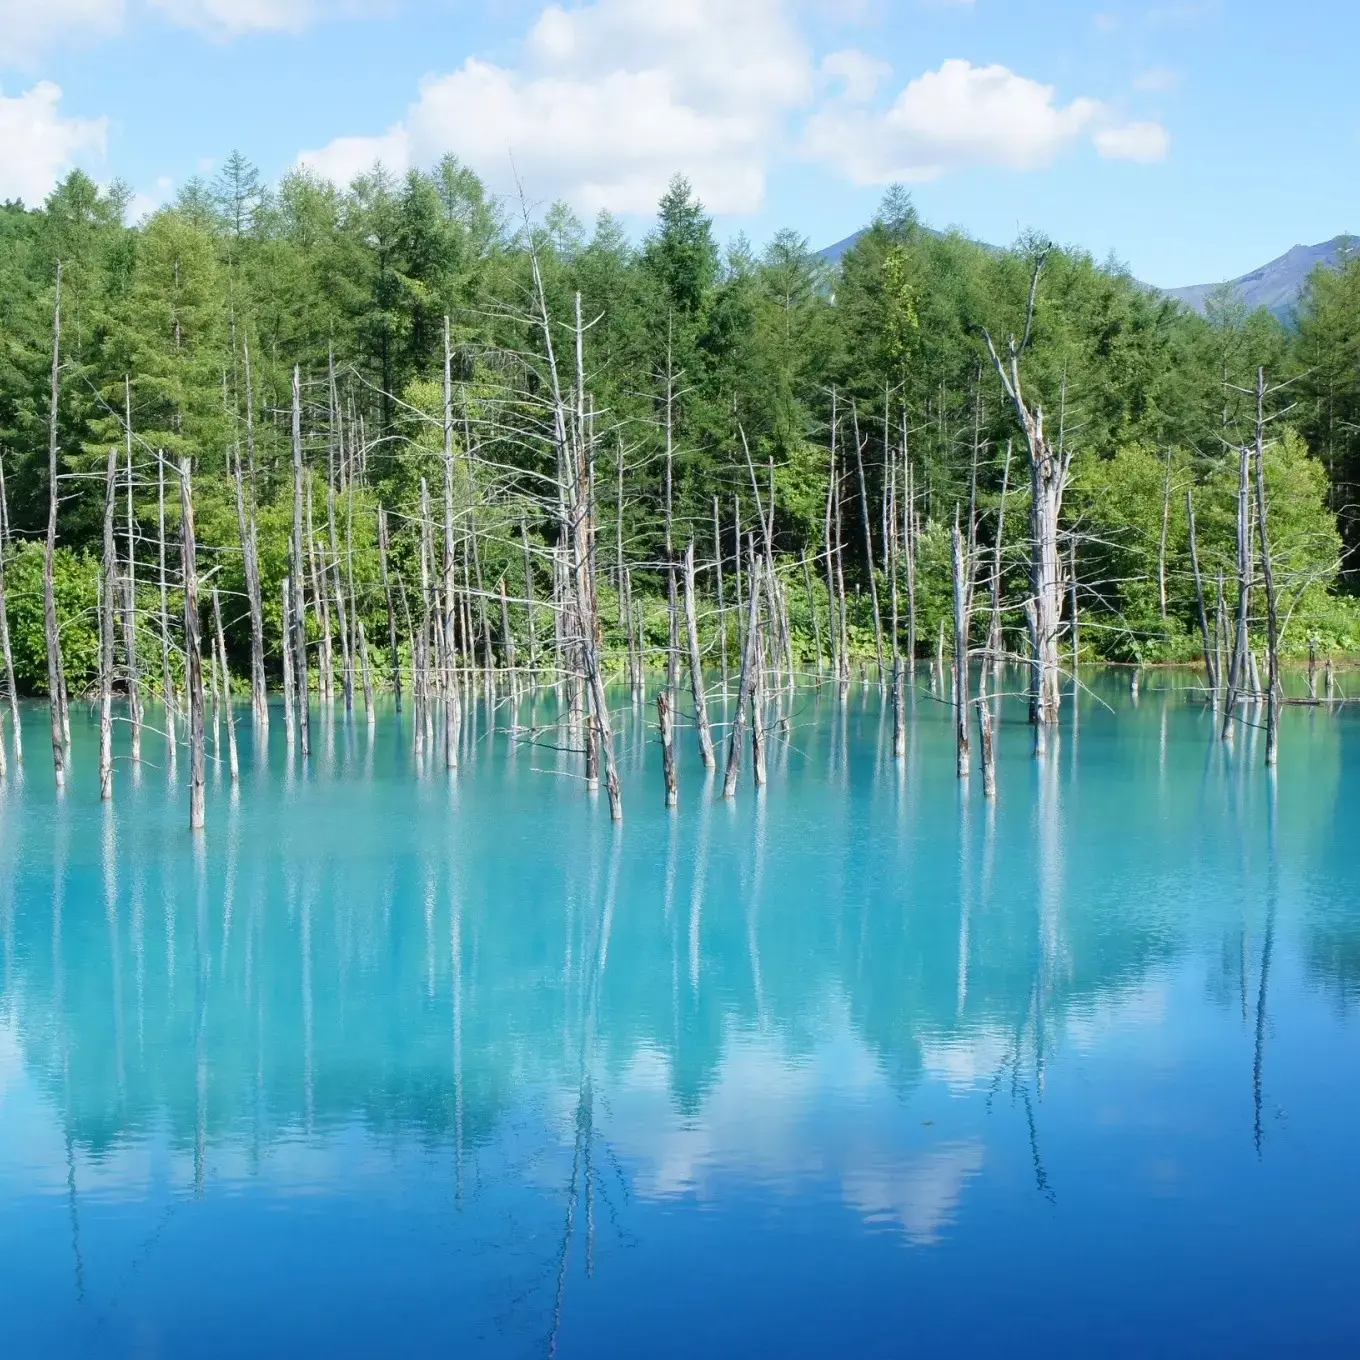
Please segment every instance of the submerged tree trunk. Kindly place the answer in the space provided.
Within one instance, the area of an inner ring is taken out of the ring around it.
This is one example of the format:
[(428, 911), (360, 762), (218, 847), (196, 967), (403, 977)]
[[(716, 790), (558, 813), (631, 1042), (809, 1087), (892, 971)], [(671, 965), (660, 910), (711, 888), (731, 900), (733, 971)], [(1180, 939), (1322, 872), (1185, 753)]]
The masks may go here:
[(303, 473), (301, 439), (300, 371), (295, 365), (292, 377), (293, 528), (291, 551), (291, 599), (293, 664), (297, 709), (297, 720), (302, 756), (306, 758), (310, 756), (309, 684), (306, 639), (305, 596), (306, 557), (303, 530)]
[(0, 653), (3, 657), (8, 706), (11, 718), (15, 762), (22, 765), (22, 732), (7, 608), (5, 574), (5, 556), (8, 550), (10, 535), (2, 456), (0, 459)]
[(1266, 765), (1273, 766), (1277, 763), (1278, 749), (1279, 669), (1279, 621), (1268, 528), (1264, 457), (1265, 443), (1265, 422), (1264, 405), (1266, 393), (1264, 368), (1258, 368), (1256, 394), (1255, 462), (1257, 518), (1263, 583), (1266, 597), (1268, 640), (1266, 696), (1267, 718)]
[(755, 566), (754, 547), (752, 543), (748, 559), (749, 595), (744, 647), (740, 672), (736, 709), (730, 733), (723, 792), (724, 798), (730, 799), (735, 796), (740, 771), (747, 710), (754, 692), (756, 669), (761, 665), (759, 632), (760, 578)]
[(688, 648), (692, 698), (694, 705), (699, 746), (705, 769), (712, 770), (717, 767), (710, 729), (696, 616), (694, 548), (692, 539), (686, 549), (683, 566), (684, 584), (684, 609)]
[(1236, 707), (1247, 674), (1249, 637), (1249, 605), (1252, 586), (1251, 524), (1250, 517), (1250, 449), (1244, 446), (1239, 453), (1239, 478), (1237, 516), (1238, 596), (1236, 629), (1228, 678), (1221, 739), (1228, 742), (1232, 738)]
[(171, 654), (166, 556), (165, 495), (164, 479), (165, 473), (164, 452), (157, 450), (158, 492), (158, 564), (163, 701), (165, 710), (166, 738), (170, 765), (173, 769), (176, 760), (175, 699)]
[(967, 583), (969, 570), (959, 523), (959, 512), (957, 506), (952, 534), (953, 586), (953, 622), (954, 626), (953, 667), (957, 774), (960, 779), (968, 778), (970, 764), (969, 707), (970, 683), (968, 657)]
[(388, 625), (391, 677), (396, 712), (400, 713), (402, 709), (402, 690), (397, 628), (392, 589), (388, 566), (388, 538), (386, 510), (380, 506), (378, 512), (378, 541), (380, 570), (386, 605)]
[(127, 572), (125, 606), (123, 619), (129, 717), (131, 733), (130, 754), (134, 765), (141, 761), (142, 709), (136, 627), (136, 578), (133, 491), (133, 448), (130, 395), (130, 382), (125, 376), (126, 491), (126, 530)]
[(1190, 555), (1196, 596), (1197, 614), (1201, 635), (1207, 683), (1211, 695), (1216, 695), (1218, 686), (1214, 652), (1211, 639), (1198, 554), (1192, 488), (1186, 487), (1186, 506)]
[(1043, 726), (1055, 725), (1059, 720), (1061, 693), (1058, 642), (1063, 591), (1062, 567), (1058, 546), (1059, 519), (1072, 455), (1054, 447), (1045, 434), (1042, 407), (1031, 407), (1022, 388), (1020, 358), (1029, 341), (1038, 286), (1044, 258), (1037, 260), (1031, 283), (1026, 330), (1021, 342), (1011, 341), (1007, 360), (1003, 362), (987, 332), (983, 332), (988, 351), (1024, 432), (1029, 453), (1031, 493), (1030, 522), (1030, 625), (1035, 681), (1034, 721)]
[(179, 468), (182, 524), (182, 564), (184, 599), (186, 682), (189, 722), (190, 768), (190, 828), (201, 831), (205, 822), (205, 737), (203, 659), (201, 645), (195, 534), (192, 501), (190, 460), (183, 459)]
[(239, 763), (230, 680), (218, 589), (213, 587), (212, 600), (217, 660), (217, 668), (220, 673), (223, 712), (227, 736), (230, 777), (233, 783), (239, 781)]
[(99, 762), (100, 796), (103, 801), (111, 800), (113, 793), (112, 704), (115, 638), (115, 601), (118, 589), (118, 577), (114, 527), (118, 450), (110, 447), (108, 459), (103, 534), (103, 556), (99, 610), (100, 749)]
[(663, 687), (657, 694), (658, 720), (662, 746), (663, 774), (665, 793), (665, 806), (671, 808), (677, 805), (678, 797), (673, 734), (673, 713), (667, 689)]
[(50, 716), (55, 783), (58, 789), (64, 788), (66, 778), (66, 745), (64, 733), (62, 663), (55, 602), (54, 566), (59, 496), (58, 469), (58, 426), (62, 264), (57, 261), (50, 391), (48, 468), (49, 476), (48, 515), (44, 557), (44, 631), (47, 660)]

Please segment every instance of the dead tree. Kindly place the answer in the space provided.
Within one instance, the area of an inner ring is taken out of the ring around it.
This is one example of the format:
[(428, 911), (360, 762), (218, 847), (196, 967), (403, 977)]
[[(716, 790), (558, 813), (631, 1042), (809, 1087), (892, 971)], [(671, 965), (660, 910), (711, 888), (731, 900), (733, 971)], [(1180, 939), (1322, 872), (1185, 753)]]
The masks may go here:
[(658, 720), (662, 746), (663, 774), (665, 793), (665, 807), (670, 808), (677, 806), (678, 796), (673, 733), (673, 712), (667, 690), (664, 686), (657, 694)]
[(717, 768), (709, 722), (696, 616), (694, 546), (692, 539), (686, 549), (683, 567), (684, 589), (684, 609), (688, 648), (690, 678), (700, 752), (706, 769), (711, 770)]
[(293, 637), (291, 577), (285, 577), (282, 584), (282, 612), (281, 616), (282, 638), (282, 671), (286, 742), (291, 756), (296, 736), (296, 699), (292, 641)]
[(239, 761), (235, 730), (234, 709), (231, 694), (230, 672), (228, 666), (218, 589), (214, 586), (212, 593), (212, 602), (215, 636), (216, 666), (220, 675), (223, 707), (227, 737), (230, 779), (234, 783), (239, 781)]
[(1252, 588), (1252, 528), (1250, 507), (1251, 448), (1244, 445), (1239, 451), (1239, 479), (1237, 509), (1237, 540), (1238, 596), (1236, 627), (1226, 692), (1222, 732), (1222, 740), (1231, 741), (1237, 706), (1244, 682), (1248, 679), (1249, 655), (1249, 607)]
[(49, 481), (48, 516), (44, 558), (44, 630), (47, 659), (50, 716), (55, 782), (58, 789), (64, 788), (66, 776), (66, 750), (63, 699), (64, 684), (55, 599), (54, 567), (59, 495), (58, 466), (58, 419), (60, 388), (61, 295), (62, 264), (57, 261), (50, 390), (48, 463)]
[(380, 506), (378, 510), (378, 541), (380, 570), (386, 605), (388, 625), (391, 677), (396, 712), (400, 713), (402, 709), (402, 690), (397, 628), (392, 589), (388, 566), (388, 538), (386, 510)]
[(108, 459), (103, 532), (103, 557), (99, 609), (100, 746), (99, 763), (100, 795), (102, 801), (110, 801), (113, 795), (112, 704), (115, 637), (115, 601), (118, 590), (117, 560), (114, 529), (118, 456), (116, 448), (110, 447)]
[(760, 579), (755, 567), (754, 544), (752, 540), (748, 558), (749, 595), (744, 647), (740, 672), (736, 710), (730, 732), (728, 755), (724, 781), (723, 796), (727, 799), (734, 798), (739, 780), (747, 709), (751, 702), (755, 686), (755, 671), (761, 665), (759, 631)]
[(1279, 618), (1268, 529), (1265, 477), (1265, 405), (1266, 389), (1264, 368), (1258, 368), (1256, 391), (1256, 415), (1254, 449), (1255, 459), (1257, 516), (1263, 584), (1266, 597), (1268, 644), (1268, 667), (1266, 697), (1267, 718), (1266, 764), (1273, 767), (1277, 762), (1278, 748), (1279, 670)]
[(352, 714), (354, 693), (354, 660), (351, 648), (344, 591), (342, 582), (335, 508), (336, 455), (338, 438), (340, 460), (343, 461), (343, 428), (332, 352), (329, 357), (328, 380), (330, 407), (330, 427), (328, 439), (327, 498), (327, 523), (331, 559), (329, 572), (335, 596), (337, 625), (340, 637), (342, 658), (342, 682), (346, 714)]
[(22, 732), (7, 608), (5, 578), (5, 560), (10, 538), (7, 501), (2, 457), (0, 460), (0, 652), (3, 656), (8, 705), (12, 728), (15, 763), (22, 764)]
[(445, 636), (446, 653), (445, 688), (445, 767), (450, 770), (457, 768), (461, 723), (461, 703), (457, 675), (453, 660), (456, 614), (454, 543), (454, 489), (455, 467), (453, 433), (452, 380), (452, 358), (449, 317), (445, 315), (443, 334), (443, 500), (444, 519), (443, 572), (444, 607), (446, 611)]
[(131, 735), (130, 752), (132, 763), (138, 764), (141, 758), (142, 710), (136, 628), (136, 583), (133, 484), (133, 449), (130, 394), (130, 381), (125, 377), (126, 493), (126, 535), (127, 569), (125, 604), (123, 613), (124, 645), (127, 673), (127, 694)]
[(235, 486), (238, 522), (243, 552), (243, 563), (251, 623), (251, 680), (252, 712), (263, 733), (268, 727), (268, 700), (265, 661), (262, 584), (260, 576), (255, 494), (255, 449), (253, 411), (253, 393), (248, 338), (243, 334), (242, 345), (245, 391), (245, 422), (250, 482), (250, 497), (247, 505), (243, 483), (239, 443), (235, 451)]
[(190, 754), (190, 828), (196, 831), (204, 828), (205, 741), (203, 660), (202, 656), (190, 461), (184, 458), (179, 467), (182, 526), (182, 565), (184, 600), (186, 676)]
[(1196, 596), (1197, 613), (1203, 648), (1203, 656), (1209, 693), (1216, 697), (1218, 689), (1218, 680), (1205, 600), (1198, 554), (1192, 488), (1186, 487), (1186, 506), (1190, 555)]
[(956, 505), (952, 536), (953, 588), (953, 665), (957, 774), (960, 779), (968, 778), (970, 764), (969, 709), (970, 681), (968, 659), (968, 603), (970, 570), (960, 529), (959, 510)]
[(852, 409), (857, 475), (862, 527), (865, 541), (866, 565), (869, 579), (879, 679), (881, 685), (885, 670), (885, 661), (882, 625), (876, 579), (868, 500), (863, 463), (864, 440), (860, 436), (857, 408), (852, 405)]
[(300, 370), (295, 364), (292, 376), (292, 411), (293, 527), (291, 549), (291, 611), (294, 681), (297, 706), (297, 720), (302, 756), (310, 757), (309, 683), (307, 655), (305, 610), (305, 590), (306, 558), (303, 531), (303, 468), (302, 464)]
[(163, 699), (165, 711), (166, 737), (170, 765), (173, 769), (176, 760), (175, 701), (171, 653), (166, 555), (165, 489), (165, 459), (162, 451), (157, 450), (159, 603), (161, 646)]
[(1072, 455), (1054, 447), (1045, 434), (1042, 406), (1031, 405), (1022, 385), (1020, 361), (1032, 335), (1036, 299), (1045, 253), (1035, 261), (1028, 301), (1025, 331), (1018, 343), (1012, 334), (1004, 361), (987, 330), (981, 330), (990, 357), (1023, 430), (1029, 455), (1031, 491), (1030, 524), (1030, 598), (1028, 602), (1035, 682), (1035, 721), (1042, 726), (1056, 725), (1059, 717), (1061, 694), (1058, 642), (1063, 591), (1062, 568), (1058, 545), (1058, 526)]

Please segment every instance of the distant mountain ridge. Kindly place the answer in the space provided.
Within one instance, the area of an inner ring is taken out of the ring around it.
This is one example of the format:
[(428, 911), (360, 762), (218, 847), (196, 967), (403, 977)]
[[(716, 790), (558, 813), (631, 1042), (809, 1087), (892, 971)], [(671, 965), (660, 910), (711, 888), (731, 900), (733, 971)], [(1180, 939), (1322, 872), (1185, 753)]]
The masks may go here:
[[(1172, 289), (1152, 289), (1180, 302), (1195, 312), (1203, 314), (1209, 297), (1224, 287), (1230, 288), (1249, 311), (1264, 307), (1282, 320), (1289, 320), (1302, 297), (1308, 279), (1318, 265), (1336, 268), (1354, 251), (1360, 251), (1360, 239), (1344, 234), (1312, 246), (1296, 245), (1276, 259), (1238, 278), (1219, 283), (1194, 285)], [(865, 233), (860, 231), (818, 252), (818, 256), (828, 264), (835, 266)]]
[[(1339, 235), (1329, 241), (1310, 246), (1296, 245), (1280, 257), (1226, 284), (1249, 311), (1263, 307), (1282, 319), (1288, 319), (1301, 300), (1308, 279), (1318, 265), (1336, 268), (1359, 244), (1349, 235)], [(1202, 284), (1162, 291), (1197, 312), (1204, 313), (1208, 298), (1225, 284)]]

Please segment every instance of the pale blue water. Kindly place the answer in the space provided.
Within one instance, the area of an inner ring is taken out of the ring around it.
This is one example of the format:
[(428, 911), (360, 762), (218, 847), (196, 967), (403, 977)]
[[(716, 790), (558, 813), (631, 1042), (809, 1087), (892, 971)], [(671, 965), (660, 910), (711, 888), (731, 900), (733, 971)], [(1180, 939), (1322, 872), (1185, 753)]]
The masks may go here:
[(1360, 1354), (1360, 727), (1355, 716), (1287, 710), (1277, 779), (1261, 769), (1259, 736), (1222, 750), (1201, 707), (1153, 676), (1136, 708), (1112, 679), (1037, 764), (1018, 710), (1002, 725), (998, 804), (956, 783), (947, 712), (922, 690), (905, 774), (895, 766), (878, 694), (799, 699), (790, 746), (772, 750), (768, 790), (715, 802), (686, 732), (678, 813), (665, 813), (650, 708), (620, 735), (628, 820), (620, 833), (554, 750), (511, 746), (481, 718), (458, 775), (416, 770), (397, 720), (336, 726), (305, 776), (287, 770), (276, 713), (272, 768), (256, 762), (244, 722), (242, 786), (215, 775), (200, 853), (154, 738), (138, 783), (121, 763), (114, 807), (98, 805), (94, 728), (78, 713), (72, 790), (54, 800), (41, 711), (29, 713), (25, 778), (0, 792), (0, 1347), (6, 1356), (469, 1355)]

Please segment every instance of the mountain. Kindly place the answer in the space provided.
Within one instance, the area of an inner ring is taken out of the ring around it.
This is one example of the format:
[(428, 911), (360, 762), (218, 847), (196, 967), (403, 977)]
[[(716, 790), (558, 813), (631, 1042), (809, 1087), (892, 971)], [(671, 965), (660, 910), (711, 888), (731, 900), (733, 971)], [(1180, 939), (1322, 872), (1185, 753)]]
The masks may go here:
[[(1337, 268), (1352, 250), (1360, 249), (1360, 240), (1341, 234), (1329, 241), (1311, 246), (1297, 245), (1283, 255), (1263, 266), (1227, 283), (1249, 311), (1263, 306), (1282, 320), (1289, 320), (1303, 293), (1308, 278), (1319, 264)], [(1160, 291), (1202, 315), (1208, 298), (1225, 285), (1216, 282)], [(819, 258), (835, 266), (863, 234), (862, 230), (818, 252)]]
[(817, 252), (817, 258), (832, 266), (839, 264), (845, 253), (853, 247), (864, 234), (864, 228), (836, 243)]
[[(1318, 265), (1337, 267), (1355, 247), (1353, 238), (1342, 234), (1329, 241), (1311, 246), (1297, 245), (1273, 261), (1239, 278), (1229, 281), (1228, 285), (1250, 311), (1263, 306), (1282, 319), (1288, 319), (1302, 296), (1307, 279)], [(1208, 299), (1222, 284), (1204, 284), (1166, 290), (1167, 295), (1202, 313)]]

